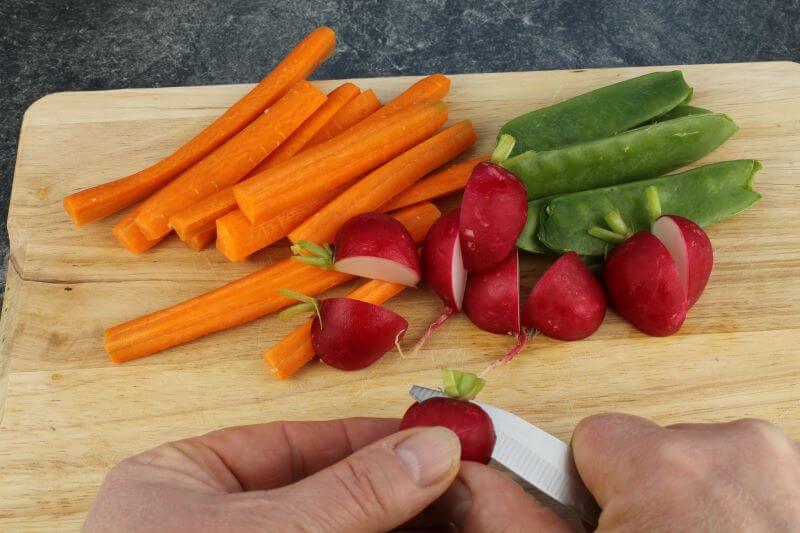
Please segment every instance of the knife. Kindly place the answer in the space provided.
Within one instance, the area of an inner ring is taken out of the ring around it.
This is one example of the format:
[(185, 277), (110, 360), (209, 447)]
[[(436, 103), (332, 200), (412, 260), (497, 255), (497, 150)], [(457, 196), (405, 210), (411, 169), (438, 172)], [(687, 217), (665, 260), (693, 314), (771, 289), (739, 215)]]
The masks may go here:
[[(480, 402), (473, 402), (485, 410), (491, 419), (497, 436), (496, 442), (491, 458), (526, 482), (559, 503), (571, 509), (584, 521), (593, 527), (597, 525), (600, 512), (599, 506), (581, 480), (575, 466), (570, 447), (562, 441), (523, 419), (502, 409)], [(447, 395), (440, 391), (414, 385), (409, 393), (418, 403), (433, 397), (443, 397)]]

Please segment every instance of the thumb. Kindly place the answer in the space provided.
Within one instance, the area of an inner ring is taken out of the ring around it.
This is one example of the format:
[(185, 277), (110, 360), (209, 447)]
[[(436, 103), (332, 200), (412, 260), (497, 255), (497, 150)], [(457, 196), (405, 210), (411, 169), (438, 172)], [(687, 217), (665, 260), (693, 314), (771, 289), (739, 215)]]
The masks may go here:
[(412, 428), (392, 435), (363, 448), (340, 462), (294, 484), (268, 493), (271, 500), (282, 500), (297, 513), (298, 528), (309, 530), (358, 531), (390, 530), (401, 525), (421, 512), (447, 489), (457, 474), (460, 463), (460, 443), (455, 433), (443, 427)]

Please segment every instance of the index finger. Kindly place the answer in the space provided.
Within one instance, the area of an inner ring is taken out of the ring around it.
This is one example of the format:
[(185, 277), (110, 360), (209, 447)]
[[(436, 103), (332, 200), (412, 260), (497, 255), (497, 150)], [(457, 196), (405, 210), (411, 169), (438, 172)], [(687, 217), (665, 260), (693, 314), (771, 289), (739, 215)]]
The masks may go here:
[(583, 419), (577, 426), (572, 437), (572, 448), (577, 469), (582, 479), (601, 507), (605, 506), (618, 488), (624, 484), (631, 470), (640, 459), (641, 450), (646, 449), (643, 442), (650, 436), (662, 430), (660, 426), (649, 420), (631, 415), (614, 413), (594, 415)]
[(304, 478), (339, 461), (359, 449), (399, 430), (399, 419), (359, 418), (346, 419), (315, 422), (280, 422), (227, 428), (210, 433), (198, 438), (201, 443), (217, 454), (246, 491), (257, 490), (267, 490), (287, 485)]

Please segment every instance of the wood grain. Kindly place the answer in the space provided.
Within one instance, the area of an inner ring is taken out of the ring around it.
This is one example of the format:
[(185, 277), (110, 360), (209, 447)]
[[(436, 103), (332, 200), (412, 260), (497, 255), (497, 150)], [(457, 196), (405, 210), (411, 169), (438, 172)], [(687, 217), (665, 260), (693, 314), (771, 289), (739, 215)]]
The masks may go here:
[[(248, 85), (53, 94), (33, 104), (24, 118), (8, 222), (12, 251), (0, 333), (0, 406), (6, 398), (0, 426), (0, 530), (77, 530), (105, 472), (120, 459), (157, 444), (226, 426), (284, 419), (323, 419), (343, 416), (400, 416), (408, 404), (407, 389), (411, 383), (436, 386), (442, 364), (476, 372), (513, 345), (513, 339), (479, 332), (461, 316), (449, 321), (418, 359), (402, 359), (392, 353), (366, 371), (344, 374), (314, 363), (290, 381), (278, 382), (264, 368), (259, 354), (297, 325), (270, 317), (124, 366), (112, 366), (102, 349), (102, 328), (169, 305), (236, 279), (287, 253), (285, 244), (258, 255), (253, 261), (231, 265), (212, 249), (194, 254), (174, 239), (137, 258), (118, 248), (109, 230), (115, 218), (76, 230), (60, 207), (63, 195), (131, 172), (161, 158), (215, 118), (250, 87)], [(621, 409), (663, 422), (728, 420), (748, 416), (766, 418), (800, 440), (800, 197), (800, 65), (792, 63), (680, 66), (695, 91), (695, 104), (730, 114), (742, 128), (729, 142), (698, 164), (737, 158), (759, 158), (764, 165), (755, 182), (764, 199), (749, 211), (710, 229), (717, 260), (709, 286), (678, 335), (664, 339), (644, 337), (611, 313), (597, 334), (584, 342), (564, 343), (538, 337), (516, 362), (493, 372), (482, 399), (518, 413), (566, 441), (578, 420), (592, 413)], [(480, 136), (474, 154), (489, 153), (498, 126), (519, 113), (655, 69), (618, 69), (454, 76), (450, 97), (451, 122), (472, 117)], [(415, 340), (441, 309), (428, 290), (405, 291), (387, 305), (410, 319), (409, 343)], [(362, 88), (373, 87), (384, 102), (415, 78), (354, 79)], [(546, 263), (526, 257), (524, 284), (530, 286)], [(324, 91), (334, 88), (340, 81), (317, 82)]]

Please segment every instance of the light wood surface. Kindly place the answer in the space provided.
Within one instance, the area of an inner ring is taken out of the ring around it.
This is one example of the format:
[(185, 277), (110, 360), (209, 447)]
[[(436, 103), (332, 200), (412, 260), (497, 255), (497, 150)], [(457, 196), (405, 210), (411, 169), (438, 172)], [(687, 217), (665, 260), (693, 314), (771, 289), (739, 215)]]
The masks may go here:
[[(173, 240), (137, 258), (117, 246), (109, 230), (117, 217), (76, 230), (60, 207), (63, 195), (135, 171), (165, 155), (211, 121), (249, 88), (245, 85), (52, 94), (33, 104), (24, 117), (8, 223), (12, 250), (1, 328), (0, 377), (0, 475), (0, 530), (78, 529), (104, 473), (120, 459), (165, 441), (203, 433), (219, 427), (284, 419), (322, 419), (346, 416), (401, 416), (409, 403), (407, 388), (413, 383), (437, 386), (442, 365), (478, 372), (513, 345), (513, 339), (480, 332), (463, 317), (452, 318), (416, 360), (389, 354), (368, 370), (346, 374), (314, 363), (290, 381), (277, 381), (263, 366), (260, 353), (298, 324), (271, 317), (122, 366), (111, 365), (102, 348), (102, 328), (197, 295), (250, 272), (287, 253), (284, 244), (242, 264), (229, 264), (213, 249), (195, 254)], [(800, 96), (800, 65), (792, 63), (682, 66), (697, 105), (730, 114), (742, 128), (729, 142), (698, 164), (738, 158), (759, 158), (764, 165), (755, 182), (764, 199), (752, 209), (709, 230), (717, 260), (708, 288), (677, 335), (663, 339), (644, 337), (612, 313), (593, 338), (567, 344), (537, 337), (515, 362), (493, 372), (481, 399), (516, 412), (566, 441), (582, 416), (604, 411), (627, 411), (664, 423), (762, 417), (800, 440)], [(500, 124), (521, 113), (655, 68), (618, 69), (454, 76), (449, 101), (452, 121), (473, 118), (480, 137), (475, 153), (488, 153)], [(428, 290), (407, 290), (387, 305), (410, 319), (409, 345), (441, 310)], [(384, 102), (411, 82), (413, 77), (356, 80), (362, 88), (373, 87)], [(526, 258), (524, 282), (528, 288), (546, 263)], [(327, 91), (339, 82), (318, 82)]]

